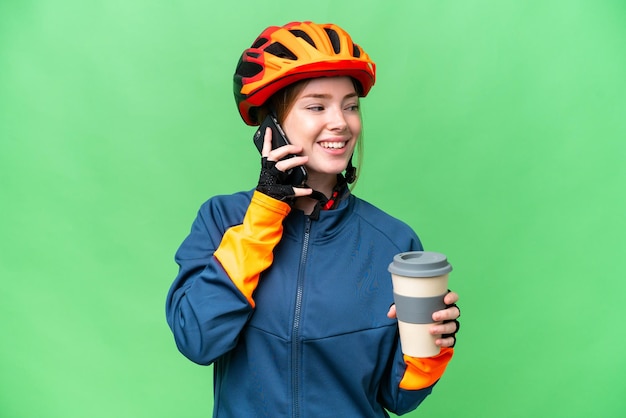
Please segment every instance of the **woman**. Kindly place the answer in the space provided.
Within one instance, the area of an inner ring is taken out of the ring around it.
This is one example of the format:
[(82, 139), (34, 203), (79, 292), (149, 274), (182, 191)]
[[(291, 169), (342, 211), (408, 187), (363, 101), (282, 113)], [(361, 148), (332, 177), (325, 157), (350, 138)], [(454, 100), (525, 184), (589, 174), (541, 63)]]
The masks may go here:
[[(351, 194), (347, 184), (356, 178), (352, 157), (361, 135), (360, 97), (365, 97), (375, 81), (375, 66), (366, 53), (337, 25), (294, 22), (284, 26), (267, 28), (241, 57), (235, 75), (235, 96), (242, 119), (249, 125), (260, 125), (268, 114), (276, 116), (291, 144), (272, 149), (272, 129), (265, 130), (260, 180), (256, 190), (212, 198), (202, 206), (189, 234), (177, 252), (176, 260), (181, 269), (167, 296), (167, 318), (180, 351), (195, 363), (214, 366), (214, 417), (386, 417), (390, 411), (400, 415), (416, 408), (431, 391), (452, 357), (459, 312), (454, 291), (443, 298), (448, 308), (433, 314), (433, 334), (444, 334), (437, 342), (442, 352), (432, 358), (412, 358), (401, 354), (388, 265), (396, 253), (422, 249), (419, 239), (407, 225)], [(305, 185), (291, 185), (287, 173), (303, 164), (308, 175)]]

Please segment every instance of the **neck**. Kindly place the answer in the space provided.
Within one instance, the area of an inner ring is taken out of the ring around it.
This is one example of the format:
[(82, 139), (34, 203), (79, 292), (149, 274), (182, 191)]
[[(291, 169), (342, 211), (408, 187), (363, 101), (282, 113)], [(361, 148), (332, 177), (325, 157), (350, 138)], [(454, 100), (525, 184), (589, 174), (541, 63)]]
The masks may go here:
[(297, 198), (294, 204), (295, 207), (300, 210), (306, 215), (311, 215), (318, 201), (314, 199), (306, 197), (301, 197)]
[(315, 190), (324, 194), (327, 198), (331, 197), (333, 190), (337, 183), (337, 174), (323, 175), (316, 175), (316, 173), (310, 173), (307, 181), (307, 185), (311, 188)]

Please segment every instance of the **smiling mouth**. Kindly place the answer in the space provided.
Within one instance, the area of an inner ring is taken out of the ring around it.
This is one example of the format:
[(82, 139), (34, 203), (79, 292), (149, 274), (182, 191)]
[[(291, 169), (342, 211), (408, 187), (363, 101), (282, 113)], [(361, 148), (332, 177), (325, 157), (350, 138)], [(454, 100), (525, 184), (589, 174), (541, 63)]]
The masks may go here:
[(345, 147), (347, 143), (348, 142), (344, 141), (342, 142), (321, 142), (320, 144), (323, 148), (330, 149), (341, 149)]

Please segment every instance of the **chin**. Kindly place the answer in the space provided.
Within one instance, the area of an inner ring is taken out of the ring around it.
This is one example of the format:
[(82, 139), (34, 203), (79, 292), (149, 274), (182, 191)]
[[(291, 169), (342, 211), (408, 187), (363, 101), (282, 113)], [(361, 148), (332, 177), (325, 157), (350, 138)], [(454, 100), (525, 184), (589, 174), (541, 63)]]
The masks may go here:
[(343, 173), (346, 169), (346, 167), (342, 167), (344, 168), (340, 168), (332, 169), (325, 172), (330, 175), (335, 175)]
[(335, 175), (343, 173), (346, 169), (349, 161), (341, 162), (328, 162), (324, 164), (317, 165), (313, 167), (307, 165), (306, 168), (311, 173), (316, 173), (320, 175)]

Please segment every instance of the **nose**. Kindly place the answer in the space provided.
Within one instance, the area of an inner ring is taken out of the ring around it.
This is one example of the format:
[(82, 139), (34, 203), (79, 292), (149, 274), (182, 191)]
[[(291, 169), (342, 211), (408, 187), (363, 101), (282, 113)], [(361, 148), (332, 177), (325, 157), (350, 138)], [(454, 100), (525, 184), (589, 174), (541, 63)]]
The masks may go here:
[(341, 132), (345, 130), (348, 125), (344, 114), (341, 108), (334, 108), (329, 111), (328, 115), (329, 115), (327, 123), (328, 128), (333, 131), (337, 131)]

